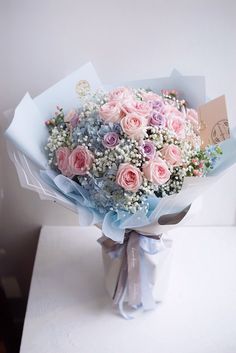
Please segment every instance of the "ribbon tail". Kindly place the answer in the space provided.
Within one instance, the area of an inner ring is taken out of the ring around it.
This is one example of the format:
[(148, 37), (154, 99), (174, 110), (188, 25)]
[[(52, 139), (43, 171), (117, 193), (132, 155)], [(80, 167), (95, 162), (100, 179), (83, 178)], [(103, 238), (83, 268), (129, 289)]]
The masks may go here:
[(143, 309), (147, 311), (155, 309), (156, 305), (155, 299), (154, 299), (152, 291), (153, 291), (153, 285), (152, 280), (153, 274), (155, 270), (155, 265), (146, 257), (144, 252), (142, 252), (141, 257), (141, 283), (142, 299), (142, 303)]
[(119, 304), (119, 303), (124, 296), (124, 294), (126, 291), (127, 281), (128, 273), (127, 262), (127, 258), (125, 252), (124, 250), (120, 269), (119, 273), (115, 290), (113, 296), (113, 300), (114, 304)]
[(118, 310), (120, 315), (127, 320), (131, 320), (135, 317), (133, 317), (126, 313), (125, 309), (124, 308), (124, 302), (127, 291), (127, 286), (125, 286), (125, 288), (121, 298), (120, 299), (118, 303)]
[(131, 232), (129, 238), (127, 248), (127, 253), (128, 275), (127, 277), (128, 281), (128, 304), (132, 307), (138, 307), (141, 303), (141, 297), (140, 264), (140, 251), (139, 238), (139, 234), (135, 232)]
[(124, 318), (128, 320), (133, 319), (133, 317), (127, 314), (124, 308), (124, 304), (127, 292), (128, 272), (128, 267), (126, 253), (125, 254), (124, 252), (122, 261), (119, 275), (116, 288), (113, 297), (113, 301), (115, 305), (118, 309), (120, 315)]

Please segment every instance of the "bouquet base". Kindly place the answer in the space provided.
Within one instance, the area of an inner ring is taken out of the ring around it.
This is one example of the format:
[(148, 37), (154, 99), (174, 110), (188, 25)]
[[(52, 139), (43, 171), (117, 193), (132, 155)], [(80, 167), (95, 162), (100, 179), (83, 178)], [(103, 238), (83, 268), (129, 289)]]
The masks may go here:
[[(150, 310), (155, 309), (156, 303), (164, 300), (168, 287), (172, 258), (172, 240), (165, 238), (153, 239), (153, 237), (144, 236), (132, 231), (136, 245), (132, 244), (129, 251), (129, 245), (125, 244), (118, 244), (109, 239), (102, 237), (99, 241), (102, 245), (102, 254), (104, 267), (105, 281), (105, 286), (108, 293), (119, 310), (121, 314), (127, 318), (124, 314), (123, 306), (124, 304), (131, 309), (136, 309), (141, 307), (145, 310)], [(104, 245), (104, 241), (109, 243), (108, 247)]]

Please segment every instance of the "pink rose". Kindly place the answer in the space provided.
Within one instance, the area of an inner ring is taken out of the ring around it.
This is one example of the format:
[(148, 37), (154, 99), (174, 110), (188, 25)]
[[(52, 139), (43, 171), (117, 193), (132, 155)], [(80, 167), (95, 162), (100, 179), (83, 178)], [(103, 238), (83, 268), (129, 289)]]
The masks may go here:
[(174, 166), (177, 166), (181, 164), (182, 160), (182, 154), (181, 149), (177, 146), (173, 144), (169, 144), (171, 145), (165, 145), (160, 151), (163, 158), (170, 164)]
[(85, 175), (90, 169), (92, 165), (94, 158), (93, 154), (89, 151), (87, 147), (83, 146), (77, 146), (71, 153), (69, 157), (69, 164), (71, 172), (75, 175)]
[(69, 157), (71, 153), (70, 149), (67, 147), (59, 147), (56, 151), (56, 161), (58, 169), (60, 170), (63, 175), (70, 178), (73, 177), (73, 174), (70, 168), (69, 163)]
[(169, 179), (171, 174), (165, 161), (160, 158), (159, 158), (145, 162), (142, 169), (145, 177), (154, 184), (159, 185), (165, 184)]
[(129, 113), (121, 120), (120, 124), (123, 130), (129, 137), (134, 139), (139, 140), (144, 137), (145, 131), (145, 129), (147, 125), (147, 120), (143, 117), (136, 113)]
[(191, 123), (195, 132), (197, 132), (199, 129), (199, 120), (197, 111), (193, 109), (187, 109), (187, 113), (186, 117)]
[(169, 104), (166, 104), (164, 107), (164, 112), (167, 119), (167, 127), (176, 134), (177, 138), (185, 138), (185, 127), (184, 114), (175, 107)]
[(115, 89), (114, 89), (108, 94), (109, 100), (113, 101), (119, 101), (120, 103), (124, 100), (132, 96), (132, 92), (129, 88), (123, 87), (119, 87)]
[(142, 99), (147, 102), (148, 101), (157, 101), (162, 100), (162, 97), (161, 97), (156, 93), (152, 91), (147, 92), (143, 91), (145, 92), (142, 92)]
[(124, 101), (124, 102), (121, 107), (121, 108), (125, 115), (131, 113), (137, 113), (142, 116), (145, 117), (147, 117), (150, 113), (152, 109), (151, 103), (139, 101), (132, 99), (134, 100), (130, 100)]
[(129, 191), (133, 192), (137, 192), (140, 187), (142, 183), (142, 175), (140, 170), (136, 167), (128, 163), (121, 163), (119, 167), (116, 177), (116, 183), (126, 190)]
[(176, 134), (177, 138), (184, 139), (185, 137), (185, 122), (182, 117), (174, 116), (167, 119), (167, 127)]
[(175, 107), (169, 104), (165, 104), (163, 107), (163, 111), (167, 118), (179, 117), (182, 118), (184, 117), (183, 113), (180, 111)]
[(116, 100), (111, 100), (100, 107), (99, 114), (101, 118), (104, 122), (114, 122), (112, 123), (119, 122), (119, 121), (121, 117), (121, 110), (119, 102), (115, 101)]

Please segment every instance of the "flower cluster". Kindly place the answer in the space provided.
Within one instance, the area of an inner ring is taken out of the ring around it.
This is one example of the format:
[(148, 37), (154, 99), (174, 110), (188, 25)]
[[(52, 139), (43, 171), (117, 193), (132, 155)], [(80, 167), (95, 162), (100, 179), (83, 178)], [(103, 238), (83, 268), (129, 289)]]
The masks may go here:
[(122, 87), (107, 93), (100, 93), (83, 102), (82, 107), (64, 114), (63, 110), (59, 108), (52, 119), (46, 121), (49, 131), (49, 136), (46, 148), (49, 156), (49, 164), (55, 168), (66, 177), (73, 179), (85, 189), (94, 205), (103, 213), (112, 210), (123, 210), (133, 213), (142, 208), (146, 209), (149, 196), (162, 197), (180, 192), (185, 176), (204, 176), (210, 168), (212, 168), (221, 151), (218, 146), (210, 146), (202, 151), (199, 133), (199, 124), (198, 115), (196, 111), (187, 107), (185, 101), (179, 99), (176, 91), (164, 91), (160, 94), (147, 90)]

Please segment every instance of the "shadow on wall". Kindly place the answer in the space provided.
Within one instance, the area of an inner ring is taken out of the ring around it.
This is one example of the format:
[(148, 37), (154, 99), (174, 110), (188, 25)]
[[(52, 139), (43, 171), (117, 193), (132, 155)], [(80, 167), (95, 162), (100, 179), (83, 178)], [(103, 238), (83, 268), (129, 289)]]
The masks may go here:
[(0, 254), (0, 262), (1, 260), (0, 273), (1, 277), (12, 277), (16, 278), (23, 296), (27, 296), (29, 287), (33, 264), (40, 229), (42, 225), (78, 225), (78, 215), (77, 215), (50, 201), (41, 201), (37, 193), (22, 188), (19, 182), (15, 167), (8, 157), (6, 146), (6, 142), (3, 134), (8, 124), (8, 122), (5, 116), (0, 116), (0, 196)]
[(4, 116), (1, 117), (0, 142), (0, 164), (0, 223), (0, 280), (7, 297), (27, 297), (38, 239), (40, 229), (40, 225), (31, 217), (30, 208), (27, 204), (27, 197), (24, 199), (24, 192), (21, 193), (20, 186), (16, 175), (15, 170), (8, 157), (6, 149), (5, 140), (3, 135), (7, 124)]
[[(0, 273), (1, 283), (7, 298), (20, 298), (22, 297), (27, 298), (28, 294), (33, 267), (37, 246), (40, 230), (41, 227), (33, 227), (28, 225), (20, 226), (17, 231), (12, 232), (13, 227), (8, 225), (9, 232), (6, 233), (12, 235), (7, 238), (2, 237), (1, 244), (2, 253), (0, 256)], [(3, 226), (3, 235), (6, 234)]]

